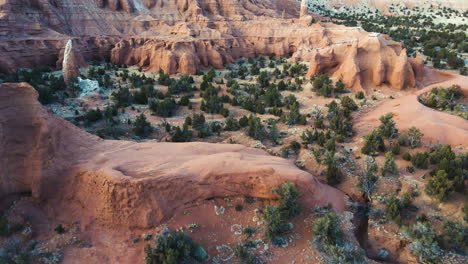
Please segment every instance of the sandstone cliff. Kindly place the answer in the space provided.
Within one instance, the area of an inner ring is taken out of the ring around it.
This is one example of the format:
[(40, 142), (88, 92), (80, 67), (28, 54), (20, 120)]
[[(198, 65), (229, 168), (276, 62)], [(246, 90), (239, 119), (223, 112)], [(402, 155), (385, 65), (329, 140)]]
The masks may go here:
[(124, 141), (103, 140), (87, 133), (57, 117), (37, 102), (37, 93), (29, 84), (0, 84), (0, 189), (0, 200), (12, 194), (31, 192), (34, 199), (45, 208), (53, 208), (52, 214), (56, 216), (78, 215), (69, 208), (80, 208), (80, 219), (88, 218), (101, 224), (116, 225), (127, 227), (150, 228), (174, 215), (177, 210), (201, 200), (219, 197), (243, 197), (248, 196), (275, 200), (272, 189), (287, 181), (295, 182), (301, 191), (304, 203), (309, 207), (316, 205), (327, 205), (330, 201), (339, 211), (345, 208), (345, 196), (337, 190), (321, 183), (310, 174), (297, 168), (292, 162), (269, 155), (264, 151), (231, 144), (185, 143), (139, 143)]
[[(414, 71), (402, 45), (382, 37), (377, 37), (358, 28), (352, 28), (324, 23), (310, 25), (311, 17), (302, 12), (303, 17), (299, 20), (299, 2), (284, 0), (231, 1), (227, 0), (191, 0), (181, 1), (125, 0), (103, 1), (96, 0), (44, 1), (18, 1), (6, 0), (0, 6), (0, 61), (0, 71), (10, 73), (21, 67), (29, 67), (40, 65), (60, 66), (62, 61), (61, 54), (69, 39), (73, 39), (74, 50), (86, 59), (109, 59), (113, 62), (139, 66), (148, 71), (164, 70), (169, 73), (194, 74), (199, 69), (211, 66), (218, 68), (239, 58), (273, 54), (277, 56), (293, 56), (296, 60), (309, 61), (313, 58), (313, 69), (308, 73), (326, 72), (343, 79), (353, 89), (362, 89), (368, 84), (380, 85), (386, 83), (397, 89), (414, 86), (423, 78), (421, 70)], [(375, 57), (380, 58), (374, 62)]]
[(343, 81), (346, 85), (354, 90), (364, 90), (364, 87), (378, 87), (387, 85), (396, 90), (400, 90), (406, 87), (415, 87), (418, 81), (422, 80), (423, 75), (422, 68), (423, 66), (420, 55), (415, 59), (409, 59), (404, 48), (399, 44), (389, 39), (387, 35), (375, 34), (366, 34), (356, 35), (356, 38), (332, 44), (328, 47), (315, 49), (312, 53), (310, 67), (307, 75), (310, 76), (325, 73), (329, 73), (333, 76)]

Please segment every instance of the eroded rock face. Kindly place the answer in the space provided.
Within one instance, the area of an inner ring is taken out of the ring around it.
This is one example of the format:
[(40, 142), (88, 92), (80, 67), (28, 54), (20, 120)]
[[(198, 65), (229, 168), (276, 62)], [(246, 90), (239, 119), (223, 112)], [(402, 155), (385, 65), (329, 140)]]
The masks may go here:
[(62, 216), (78, 214), (69, 212), (70, 208), (82, 208), (79, 217), (93, 219), (98, 223), (110, 225), (121, 225), (126, 227), (149, 228), (172, 216), (178, 210), (197, 201), (217, 197), (241, 197), (248, 196), (275, 200), (272, 189), (287, 181), (295, 182), (301, 191), (303, 201), (308, 206), (333, 204), (336, 209), (341, 210), (345, 208), (345, 196), (339, 191), (321, 183), (310, 174), (297, 168), (293, 163), (281, 158), (272, 156), (261, 150), (230, 144), (188, 143), (139, 143), (124, 141), (103, 140), (90, 134), (55, 116), (48, 110), (37, 102), (37, 93), (29, 84), (0, 84), (0, 169), (0, 198), (16, 193), (29, 192), (45, 207), (54, 208), (53, 212)]
[[(423, 77), (423, 65), (420, 57), (413, 59), (409, 59), (404, 48), (398, 43), (391, 40), (385, 35), (375, 33), (371, 34), (355, 34), (354, 37), (344, 41), (332, 43), (330, 46), (313, 50), (310, 62), (310, 67), (307, 76), (328, 73), (334, 77), (340, 79), (349, 87), (356, 91), (372, 87), (378, 87), (383, 85), (387, 85), (396, 90), (400, 90), (409, 87), (416, 87), (417, 80), (421, 81)], [(349, 38), (353, 36), (348, 34)]]
[[(375, 36), (360, 29), (324, 23), (310, 25), (311, 16), (305, 16), (306, 10), (295, 1), (281, 0), (234, 1), (230, 0), (187, 0), (183, 1), (153, 0), (117, 0), (109, 1), (89, 0), (84, 2), (76, 0), (65, 1), (20, 1), (6, 0), (0, 7), (0, 14), (5, 15), (0, 20), (0, 71), (11, 73), (20, 67), (28, 67), (45, 64), (54, 66), (61, 61), (61, 52), (69, 39), (74, 38), (73, 46), (75, 51), (86, 59), (108, 59), (117, 64), (137, 65), (148, 71), (157, 71), (161, 69), (168, 73), (195, 74), (197, 70), (211, 66), (219, 68), (241, 57), (252, 57), (261, 55), (292, 56), (295, 60), (312, 61), (311, 73), (326, 72), (344, 80), (347, 85), (356, 90), (364, 89), (368, 84), (379, 85), (389, 83), (395, 90), (417, 85), (416, 80), (422, 80), (425, 71), (412, 69), (413, 61), (408, 59), (401, 44), (391, 41), (384, 36)], [(36, 29), (31, 29), (30, 25), (37, 25)]]

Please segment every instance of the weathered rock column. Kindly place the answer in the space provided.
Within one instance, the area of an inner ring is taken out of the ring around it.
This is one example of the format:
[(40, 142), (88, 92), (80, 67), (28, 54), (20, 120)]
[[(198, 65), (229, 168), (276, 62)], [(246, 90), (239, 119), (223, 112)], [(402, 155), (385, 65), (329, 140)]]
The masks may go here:
[(307, 15), (308, 13), (308, 0), (302, 0), (301, 4), (300, 13), (300, 18), (301, 18)]
[(63, 61), (62, 68), (64, 75), (64, 79), (67, 83), (72, 77), (78, 77), (80, 76), (79, 67), (79, 63), (78, 63), (73, 50), (73, 42), (70, 38), (67, 43), (65, 48)]

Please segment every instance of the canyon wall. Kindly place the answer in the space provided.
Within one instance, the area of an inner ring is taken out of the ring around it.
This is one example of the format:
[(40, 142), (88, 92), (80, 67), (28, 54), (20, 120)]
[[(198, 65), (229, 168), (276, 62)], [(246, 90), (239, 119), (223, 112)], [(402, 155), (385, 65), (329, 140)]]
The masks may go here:
[[(66, 1), (26, 0), (19, 1), (5, 0), (0, 5), (0, 72), (13, 73), (17, 68), (44, 65), (61, 67), (65, 45), (72, 38), (75, 51), (86, 60), (97, 59), (106, 59), (118, 64), (137, 65), (148, 71), (163, 70), (168, 73), (195, 74), (198, 70), (211, 66), (219, 68), (241, 57), (253, 57), (261, 55), (292, 56), (295, 60), (310, 61), (315, 67), (309, 74), (325, 72), (344, 80), (348, 87), (355, 90), (370, 89), (369, 85), (389, 84), (398, 89), (417, 86), (421, 71), (413, 71), (411, 61), (406, 55), (403, 46), (384, 37), (377, 38), (359, 28), (352, 28), (326, 23), (311, 24), (312, 17), (320, 21), (320, 17), (306, 15), (303, 10), (300, 18), (300, 5), (297, 1), (281, 0), (234, 1), (230, 0), (186, 0), (182, 1), (152, 0), (118, 0), (110, 1), (88, 0), (81, 1), (75, 0)], [(379, 57), (377, 74), (368, 74), (369, 70), (375, 72), (375, 63), (366, 61), (375, 56)], [(322, 59), (325, 53), (333, 54), (329, 65)], [(352, 46), (345, 43), (356, 42)]]

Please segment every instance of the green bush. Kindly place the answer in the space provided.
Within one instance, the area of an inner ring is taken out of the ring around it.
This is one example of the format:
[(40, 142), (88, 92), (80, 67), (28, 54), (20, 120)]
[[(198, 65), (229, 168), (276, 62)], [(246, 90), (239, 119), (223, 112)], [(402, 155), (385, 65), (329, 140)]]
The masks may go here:
[(426, 153), (420, 152), (415, 153), (411, 158), (412, 165), (417, 168), (422, 169), (427, 169), (429, 164), (428, 163), (428, 154)]
[(241, 263), (248, 264), (254, 264), (257, 258), (253, 252), (249, 251), (248, 247), (244, 244), (238, 244), (234, 249), (234, 254), (238, 257), (241, 262)]
[(420, 130), (415, 127), (411, 127), (408, 131), (407, 136), (408, 140), (408, 144), (411, 148), (415, 148), (419, 146), (421, 143), (422, 138), (424, 135)]
[(345, 237), (341, 225), (340, 216), (332, 212), (329, 212), (314, 221), (312, 225), (312, 230), (314, 233), (314, 237), (313, 242), (319, 250), (330, 255), (331, 259), (327, 257), (326, 260), (327, 263), (362, 263), (362, 253), (357, 247), (350, 243), (345, 241)]
[(280, 197), (279, 209), (281, 213), (286, 219), (290, 219), (298, 215), (302, 212), (302, 206), (298, 202), (300, 195), (300, 193), (295, 184), (291, 182), (286, 182), (280, 188), (276, 188), (272, 191)]
[(365, 98), (365, 96), (363, 92), (361, 91), (357, 92), (355, 95), (356, 99), (360, 99), (360, 100)]
[(368, 155), (378, 155), (379, 152), (381, 152), (385, 151), (385, 146), (383, 137), (381, 134), (380, 130), (373, 130), (372, 133), (367, 136), (365, 136), (365, 141), (363, 146), (361, 150), (362, 153)]
[(398, 136), (398, 130), (394, 121), (393, 120), (393, 115), (392, 113), (388, 113), (385, 115), (380, 117), (381, 124), (378, 129), (383, 137), (388, 138), (394, 138)]
[(288, 182), (283, 184), (281, 188), (272, 190), (280, 197), (280, 202), (278, 206), (267, 206), (263, 214), (263, 218), (266, 224), (265, 235), (267, 239), (271, 240), (273, 244), (280, 246), (285, 242), (282, 236), (288, 233), (292, 230), (292, 225), (286, 222), (294, 217), (298, 215), (302, 212), (302, 206), (298, 202), (300, 194), (297, 188), (294, 183)]
[(86, 120), (90, 122), (95, 122), (101, 119), (102, 119), (103, 116), (102, 113), (98, 107), (97, 109), (93, 109), (87, 112), (85, 115)]
[(468, 249), (468, 227), (464, 224), (460, 222), (456, 221), (444, 221), (443, 226), (443, 237), (445, 246), (449, 249), (455, 250), (457, 253), (464, 254)]
[(230, 116), (225, 120), (225, 124), (224, 129), (226, 131), (236, 131), (240, 129), (240, 125), (238, 120)]
[(342, 244), (344, 237), (344, 233), (341, 228), (340, 216), (334, 213), (330, 212), (321, 217), (314, 221), (312, 225), (312, 230), (314, 233), (314, 241), (315, 241), (323, 245), (333, 245)]
[(395, 155), (399, 155), (400, 153), (400, 145), (399, 143), (395, 143), (392, 148), (392, 153)]
[(166, 235), (160, 235), (155, 238), (155, 246), (146, 245), (144, 250), (146, 255), (145, 260), (147, 264), (177, 264), (192, 261), (203, 261), (208, 257), (205, 251), (189, 237), (181, 231), (173, 231)]
[(451, 193), (452, 189), (448, 181), (448, 175), (445, 171), (441, 170), (438, 170), (435, 176), (431, 176), (428, 181), (425, 187), (426, 193), (432, 196), (434, 196), (440, 201), (444, 201), (448, 196)]
[(54, 230), (56, 233), (60, 234), (64, 234), (66, 231), (64, 227), (63, 228), (62, 224), (60, 224), (56, 226)]
[(356, 111), (358, 108), (358, 106), (353, 99), (352, 99), (348, 96), (343, 96), (341, 99), (341, 105), (344, 109), (348, 109), (350, 111)]
[(172, 116), (177, 108), (177, 105), (174, 99), (170, 98), (166, 98), (162, 100), (154, 100), (149, 102), (149, 107), (152, 111), (152, 112), (158, 116), (163, 117), (168, 117)]
[(411, 161), (412, 157), (410, 153), (409, 152), (405, 152), (402, 157), (403, 159), (407, 161)]
[(153, 128), (150, 123), (146, 120), (146, 116), (144, 114), (140, 114), (133, 123), (133, 130), (134, 134), (141, 137), (145, 137), (149, 135), (153, 130)]
[(387, 151), (389, 152), (386, 152), (385, 157), (384, 164), (382, 168), (382, 174), (384, 177), (387, 173), (388, 174), (394, 175), (398, 173), (398, 169), (392, 152), (391, 151)]
[(451, 110), (455, 107), (457, 99), (463, 98), (463, 93), (460, 86), (456, 85), (451, 86), (453, 87), (448, 88), (444, 88), (438, 87), (439, 88), (434, 88), (427, 94), (421, 97), (420, 99), (422, 103), (429, 107), (442, 110)]
[(437, 242), (436, 234), (434, 230), (429, 222), (418, 222), (410, 229), (410, 235), (413, 241), (408, 247), (411, 253), (416, 256), (421, 263), (432, 263), (436, 264), (441, 263), (440, 259), (442, 255), (442, 252)]

